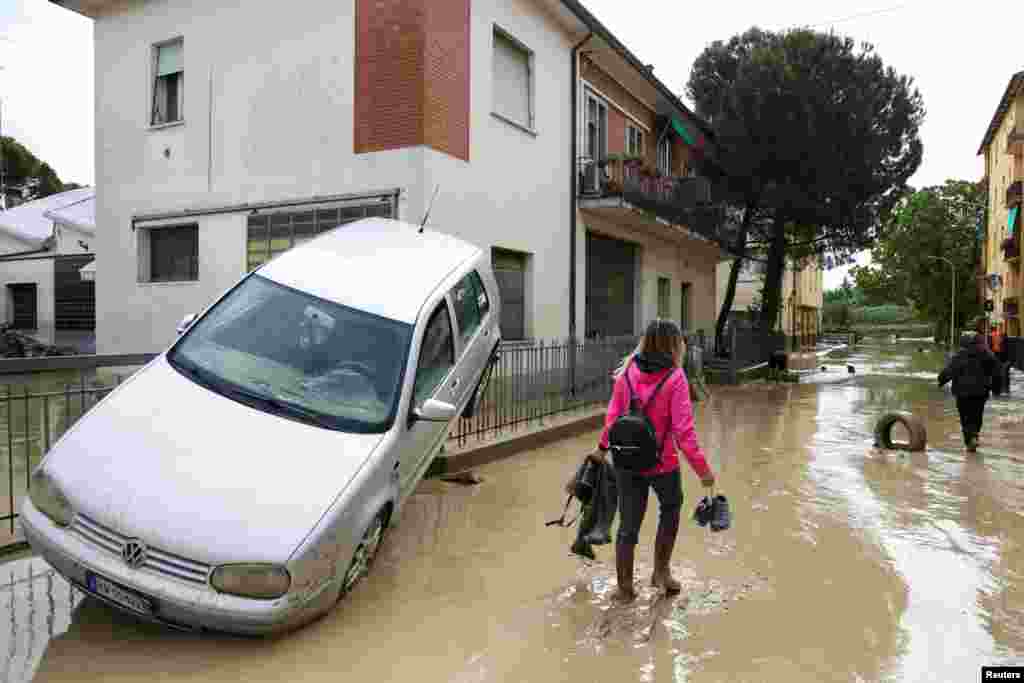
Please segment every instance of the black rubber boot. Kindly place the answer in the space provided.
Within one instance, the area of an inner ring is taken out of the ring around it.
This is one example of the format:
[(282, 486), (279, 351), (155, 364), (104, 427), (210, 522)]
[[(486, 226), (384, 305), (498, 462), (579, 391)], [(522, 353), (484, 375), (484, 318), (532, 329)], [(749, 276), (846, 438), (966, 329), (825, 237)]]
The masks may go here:
[(679, 593), (681, 589), (680, 583), (672, 577), (670, 564), (678, 531), (680, 519), (678, 508), (674, 513), (662, 514), (660, 518), (655, 542), (654, 565), (651, 581), (652, 586), (663, 588), (669, 594)]
[(618, 586), (612, 597), (615, 602), (629, 603), (637, 599), (633, 584), (633, 575), (636, 544), (625, 544), (616, 542), (616, 566)]

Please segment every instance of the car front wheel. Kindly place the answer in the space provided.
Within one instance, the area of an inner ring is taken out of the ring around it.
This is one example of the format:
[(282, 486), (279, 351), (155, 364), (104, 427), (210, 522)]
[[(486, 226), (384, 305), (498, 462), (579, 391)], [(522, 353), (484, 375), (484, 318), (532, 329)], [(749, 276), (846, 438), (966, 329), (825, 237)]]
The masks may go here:
[(339, 600), (352, 591), (355, 587), (369, 572), (382, 544), (386, 529), (387, 520), (385, 510), (377, 514), (364, 533), (362, 538), (354, 553), (348, 570), (343, 580), (339, 596)]

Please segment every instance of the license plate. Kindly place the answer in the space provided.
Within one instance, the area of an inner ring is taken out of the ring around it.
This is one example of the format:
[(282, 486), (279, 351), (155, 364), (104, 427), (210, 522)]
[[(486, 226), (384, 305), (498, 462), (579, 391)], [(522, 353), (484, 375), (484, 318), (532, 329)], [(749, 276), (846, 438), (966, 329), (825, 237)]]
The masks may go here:
[(89, 573), (86, 578), (89, 589), (97, 594), (133, 611), (144, 614), (152, 613), (153, 605), (150, 599), (123, 588), (95, 574)]

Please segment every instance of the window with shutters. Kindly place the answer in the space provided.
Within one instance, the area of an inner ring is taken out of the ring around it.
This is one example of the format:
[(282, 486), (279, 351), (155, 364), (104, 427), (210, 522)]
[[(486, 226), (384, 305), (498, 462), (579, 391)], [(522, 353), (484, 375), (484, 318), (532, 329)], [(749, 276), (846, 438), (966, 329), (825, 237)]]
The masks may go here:
[(179, 38), (153, 47), (153, 68), (154, 76), (150, 125), (157, 126), (183, 121), (184, 77), (184, 60), (183, 39)]
[(493, 33), (492, 84), (492, 112), (499, 118), (532, 132), (535, 128), (534, 103), (533, 53), (521, 43), (499, 28), (495, 27)]
[(139, 230), (141, 254), (140, 269), (140, 282), (165, 282), (197, 281), (199, 277), (198, 264), (198, 225), (164, 226)]
[(643, 150), (643, 131), (638, 127), (627, 122), (626, 129), (626, 155), (630, 157), (642, 157), (644, 153)]

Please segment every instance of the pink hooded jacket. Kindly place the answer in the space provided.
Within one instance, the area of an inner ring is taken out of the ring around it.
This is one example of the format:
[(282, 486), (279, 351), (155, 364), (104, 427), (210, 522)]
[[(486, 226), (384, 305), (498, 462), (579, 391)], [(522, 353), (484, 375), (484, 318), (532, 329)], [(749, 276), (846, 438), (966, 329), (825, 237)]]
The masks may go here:
[[(650, 373), (643, 372), (632, 362), (627, 369), (634, 391), (655, 429), (657, 438), (663, 445), (659, 466), (639, 473), (647, 476), (671, 472), (679, 467), (679, 462), (673, 442), (678, 444), (696, 474), (703, 479), (711, 472), (697, 439), (688, 382), (684, 370), (677, 368)], [(629, 391), (624, 376), (620, 376), (615, 383), (599, 445), (602, 451), (609, 450), (608, 433), (611, 426), (619, 416), (629, 411)], [(674, 373), (664, 384), (651, 405), (646, 404), (660, 380), (669, 372)]]

